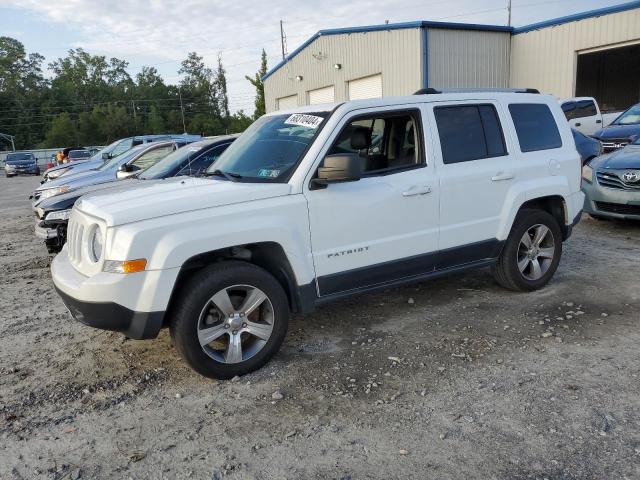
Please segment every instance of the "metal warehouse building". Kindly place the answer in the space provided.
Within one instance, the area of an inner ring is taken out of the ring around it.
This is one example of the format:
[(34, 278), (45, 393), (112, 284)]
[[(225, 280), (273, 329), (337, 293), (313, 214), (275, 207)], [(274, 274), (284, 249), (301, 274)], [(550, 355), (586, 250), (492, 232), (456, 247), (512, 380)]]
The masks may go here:
[(490, 87), (532, 87), (561, 98), (576, 96), (594, 96), (605, 110), (620, 110), (640, 100), (640, 0), (620, 5), (586, 12), (518, 28), (499, 26), (432, 22), (424, 21), (327, 30), (319, 31), (264, 76), (266, 108), (270, 111), (305, 105), (357, 99), (410, 94), (421, 88)]

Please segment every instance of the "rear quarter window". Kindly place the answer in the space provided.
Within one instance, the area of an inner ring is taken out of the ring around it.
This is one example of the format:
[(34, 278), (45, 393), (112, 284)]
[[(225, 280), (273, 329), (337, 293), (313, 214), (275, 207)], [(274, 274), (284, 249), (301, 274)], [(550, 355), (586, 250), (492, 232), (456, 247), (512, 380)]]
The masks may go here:
[(509, 109), (516, 131), (521, 151), (528, 152), (560, 148), (562, 147), (562, 140), (554, 117), (547, 104), (510, 104)]

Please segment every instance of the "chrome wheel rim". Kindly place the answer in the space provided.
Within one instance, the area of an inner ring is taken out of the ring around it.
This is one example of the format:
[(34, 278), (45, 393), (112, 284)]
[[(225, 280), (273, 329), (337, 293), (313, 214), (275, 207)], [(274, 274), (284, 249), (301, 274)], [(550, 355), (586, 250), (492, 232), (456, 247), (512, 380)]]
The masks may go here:
[(533, 281), (538, 280), (544, 276), (551, 266), (555, 255), (555, 245), (553, 233), (546, 225), (538, 224), (531, 227), (523, 234), (518, 248), (517, 257), (517, 262), (518, 268), (525, 279)]
[(272, 335), (275, 316), (273, 306), (267, 295), (261, 290), (255, 287), (247, 285), (234, 285), (220, 290), (206, 302), (198, 318), (197, 329), (198, 340), (204, 352), (210, 357), (218, 362), (228, 364), (239, 363), (247, 360), (256, 355), (264, 346)]

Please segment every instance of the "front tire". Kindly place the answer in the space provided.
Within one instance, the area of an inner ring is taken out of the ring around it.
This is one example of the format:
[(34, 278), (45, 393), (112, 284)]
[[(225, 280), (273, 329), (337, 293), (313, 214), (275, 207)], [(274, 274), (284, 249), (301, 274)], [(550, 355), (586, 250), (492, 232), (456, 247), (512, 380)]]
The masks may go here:
[(228, 261), (205, 268), (192, 276), (178, 294), (172, 316), (170, 330), (173, 341), (178, 351), (191, 368), (208, 378), (227, 379), (254, 371), (268, 362), (279, 349), (286, 335), (289, 317), (289, 308), (286, 295), (281, 285), (273, 276), (261, 268), (249, 263), (237, 261)]
[(544, 287), (551, 279), (558, 267), (562, 251), (562, 235), (560, 227), (556, 219), (548, 213), (542, 210), (522, 209), (518, 214), (505, 245), (496, 265), (492, 269), (496, 281), (505, 288), (516, 291), (533, 291)]

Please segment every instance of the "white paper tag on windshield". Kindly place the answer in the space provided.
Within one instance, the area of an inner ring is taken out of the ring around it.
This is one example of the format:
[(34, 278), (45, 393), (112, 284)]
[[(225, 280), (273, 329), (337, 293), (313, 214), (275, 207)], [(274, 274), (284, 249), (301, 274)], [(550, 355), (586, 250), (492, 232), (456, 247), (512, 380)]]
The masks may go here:
[(322, 122), (324, 118), (316, 116), (305, 114), (292, 114), (283, 124), (292, 125), (296, 125), (316, 129)]

